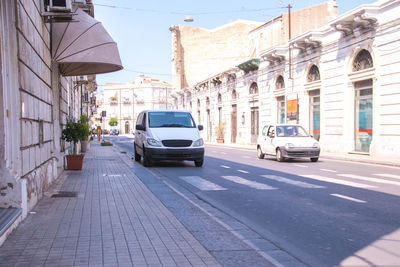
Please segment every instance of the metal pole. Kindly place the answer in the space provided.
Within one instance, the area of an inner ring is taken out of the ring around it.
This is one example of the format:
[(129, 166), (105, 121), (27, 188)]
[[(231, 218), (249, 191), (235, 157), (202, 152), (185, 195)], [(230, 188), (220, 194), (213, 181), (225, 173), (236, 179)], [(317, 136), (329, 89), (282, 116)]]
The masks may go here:
[[(288, 24), (289, 30), (288, 28), (289, 32), (288, 32), (289, 34), (289, 39), (288, 41), (292, 40), (291, 39), (291, 14), (290, 9), (291, 11), (292, 6), (289, 4), (287, 8), (288, 8)], [(289, 44), (289, 79), (292, 79), (291, 62), (291, 48)]]
[(134, 122), (135, 118), (135, 112), (134, 114), (135, 109), (134, 104), (135, 106), (134, 101), (135, 103), (134, 87), (132, 87), (132, 112), (133, 110), (132, 119), (132, 129), (134, 129), (135, 121)]

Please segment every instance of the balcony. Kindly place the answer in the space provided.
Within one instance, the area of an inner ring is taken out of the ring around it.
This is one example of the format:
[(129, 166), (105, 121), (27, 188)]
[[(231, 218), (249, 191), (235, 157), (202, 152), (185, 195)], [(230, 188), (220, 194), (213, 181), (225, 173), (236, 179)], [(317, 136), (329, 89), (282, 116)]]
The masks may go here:
[(109, 99), (109, 103), (113, 105), (114, 104), (118, 104), (118, 101), (116, 97), (110, 97)]
[(131, 100), (129, 98), (125, 98), (124, 96), (122, 103), (123, 101), (123, 104), (131, 104)]

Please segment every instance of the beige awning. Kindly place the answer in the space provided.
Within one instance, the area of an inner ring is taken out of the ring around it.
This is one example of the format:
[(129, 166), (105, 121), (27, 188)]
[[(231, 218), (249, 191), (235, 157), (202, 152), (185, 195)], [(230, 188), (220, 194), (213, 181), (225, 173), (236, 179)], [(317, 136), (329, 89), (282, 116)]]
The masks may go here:
[(116, 43), (107, 32), (100, 22), (96, 20), (79, 8), (73, 11), (76, 15), (72, 17), (76, 22), (52, 23), (52, 56), (54, 61), (58, 62), (61, 74), (65, 76), (75, 76), (106, 73), (120, 70), (123, 68)]

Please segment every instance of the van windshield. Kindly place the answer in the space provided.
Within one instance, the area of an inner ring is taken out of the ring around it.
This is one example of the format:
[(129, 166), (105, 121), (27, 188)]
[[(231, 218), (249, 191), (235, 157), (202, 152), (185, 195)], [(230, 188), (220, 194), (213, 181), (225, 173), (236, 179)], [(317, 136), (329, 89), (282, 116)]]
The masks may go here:
[(186, 112), (150, 112), (148, 113), (149, 119), (149, 127), (151, 128), (162, 127), (177, 127), (194, 128), (196, 127), (194, 122), (190, 113)]

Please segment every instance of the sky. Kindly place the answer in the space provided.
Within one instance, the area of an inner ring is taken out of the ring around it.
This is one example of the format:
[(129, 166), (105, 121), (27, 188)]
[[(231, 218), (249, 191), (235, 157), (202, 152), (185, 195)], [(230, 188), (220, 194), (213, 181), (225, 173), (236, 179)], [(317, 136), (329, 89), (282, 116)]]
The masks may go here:
[[(236, 20), (241, 19), (262, 22), (266, 22), (286, 12), (288, 4), (292, 5), (292, 10), (296, 10), (322, 3), (327, 1), (305, 0), (268, 1), (252, 0), (166, 0), (149, 0), (145, 1), (133, 0), (93, 0), (96, 19), (101, 22), (108, 32), (117, 43), (124, 70), (107, 74), (99, 74), (96, 78), (100, 92), (106, 83), (132, 83), (138, 75), (142, 74), (165, 81), (171, 82), (171, 52), (172, 48), (170, 26), (175, 25), (184, 25), (209, 29), (215, 28)], [(363, 4), (369, 4), (376, 1), (370, 0), (336, 0), (340, 15)], [(192, 15), (194, 22), (184, 22), (185, 14)]]

